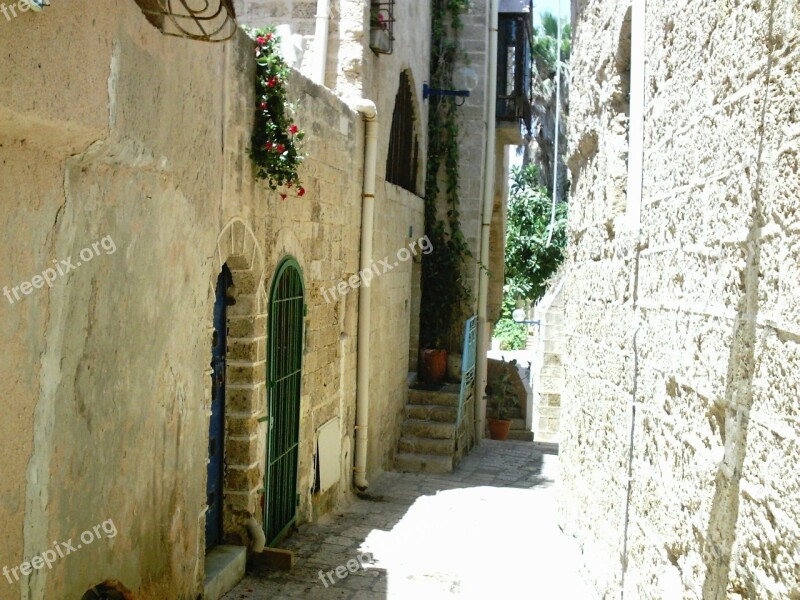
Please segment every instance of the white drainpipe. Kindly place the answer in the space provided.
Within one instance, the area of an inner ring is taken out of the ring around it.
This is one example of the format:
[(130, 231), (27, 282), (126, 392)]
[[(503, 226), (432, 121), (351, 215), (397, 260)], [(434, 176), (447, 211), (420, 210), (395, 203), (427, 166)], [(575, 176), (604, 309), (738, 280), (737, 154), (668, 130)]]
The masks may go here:
[[(355, 437), (354, 482), (356, 488), (362, 491), (368, 487), (366, 475), (368, 444), (370, 349), (371, 288), (368, 282), (362, 282), (359, 291), (357, 372), (357, 395)], [(366, 125), (362, 205), (360, 268), (362, 272), (371, 268), (372, 264), (373, 231), (377, 154), (378, 126), (376, 105), (372, 101), (361, 99), (354, 104), (355, 110), (362, 114)]]
[(489, 276), (486, 269), (490, 258), (490, 238), (495, 186), (495, 173), (497, 60), (498, 16), (496, 0), (489, 0), (490, 18), (488, 59), (486, 134), (484, 194), (484, 200), (482, 212), (480, 262), (483, 267), (479, 272), (477, 347), (477, 363), (476, 376), (477, 384), (475, 410), (476, 444), (483, 438), (485, 409), (484, 395), (487, 382), (487, 373), (488, 367), (486, 353), (488, 349), (489, 329), (487, 314)]
[(317, 4), (316, 25), (315, 31), (313, 61), (311, 79), (316, 83), (324, 86), (327, 58), (328, 36), (330, 13), (330, 0), (318, 0)]

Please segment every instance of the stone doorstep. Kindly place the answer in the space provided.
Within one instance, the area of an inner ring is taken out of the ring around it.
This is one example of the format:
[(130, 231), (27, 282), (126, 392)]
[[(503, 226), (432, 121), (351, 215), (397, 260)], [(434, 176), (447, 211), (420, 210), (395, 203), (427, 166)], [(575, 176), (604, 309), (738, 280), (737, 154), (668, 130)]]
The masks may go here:
[(253, 564), (269, 570), (284, 571), (291, 571), (295, 564), (295, 556), (293, 551), (284, 549), (274, 548), (266, 548), (260, 553), (253, 555)]
[(405, 437), (422, 437), (438, 439), (445, 439), (449, 440), (454, 438), (455, 430), (455, 425), (451, 423), (446, 423), (423, 420), (407, 419), (402, 423), (402, 435)]
[(397, 453), (396, 458), (395, 469), (400, 471), (417, 472), (437, 474), (449, 473), (453, 471), (453, 456), (419, 454)]
[(236, 586), (245, 576), (247, 553), (246, 547), (240, 546), (222, 545), (212, 549), (205, 557), (205, 569), (204, 592), (203, 596), (204, 600), (217, 600)]
[(434, 439), (425, 437), (409, 436), (402, 436), (398, 443), (398, 452), (405, 454), (420, 454), (435, 455), (452, 456), (455, 450), (455, 439)]
[(451, 406), (445, 406), (433, 404), (421, 405), (416, 405), (408, 404), (406, 407), (406, 416), (411, 419), (424, 420), (429, 420), (433, 421), (455, 423), (458, 417), (458, 411), (457, 407)]
[(534, 441), (534, 434), (532, 431), (516, 430), (510, 430), (507, 439), (517, 441)]
[(423, 405), (458, 406), (459, 398), (460, 394), (456, 392), (436, 391), (429, 391), (410, 389), (408, 391), (408, 405)]

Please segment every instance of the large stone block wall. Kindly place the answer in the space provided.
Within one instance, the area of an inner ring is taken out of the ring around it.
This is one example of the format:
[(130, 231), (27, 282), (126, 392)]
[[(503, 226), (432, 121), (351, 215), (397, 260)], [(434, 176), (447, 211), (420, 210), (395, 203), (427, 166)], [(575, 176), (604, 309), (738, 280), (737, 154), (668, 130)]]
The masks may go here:
[(560, 276), (555, 276), (546, 295), (535, 305), (533, 319), (539, 321), (532, 372), (533, 415), (532, 422), (535, 440), (541, 442), (558, 443), (561, 417), (561, 399), (564, 387), (565, 373), (563, 358), (565, 344), (564, 327), (564, 287)]
[[(303, 272), (307, 306), (301, 406), (299, 486), (301, 522), (332, 508), (351, 490), (357, 331), (357, 291), (344, 302), (327, 302), (321, 293), (359, 269), (364, 126), (360, 117), (333, 94), (295, 74), (288, 85), (309, 156), (300, 173), (308, 194), (283, 200), (254, 179), (247, 153), (252, 125), (253, 81), (252, 43), (242, 35), (225, 44), (206, 44), (164, 36), (148, 23), (134, 2), (122, 2), (98, 14), (87, 0), (54, 6), (39, 16), (28, 12), (0, 27), (0, 45), (8, 51), (0, 67), (0, 83), (6, 91), (0, 101), (0, 196), (5, 214), (0, 281), (11, 288), (109, 235), (116, 247), (13, 304), (2, 298), (0, 316), (6, 324), (5, 357), (0, 372), (10, 386), (0, 403), (7, 418), (1, 426), (0, 564), (13, 566), (110, 518), (119, 535), (92, 544), (9, 588), (11, 598), (74, 598), (108, 577), (119, 579), (142, 599), (196, 599), (202, 579), (213, 285), (224, 262), (232, 268), (237, 302), (230, 310), (225, 518), (226, 540), (246, 544), (241, 521), (250, 513), (260, 519), (266, 433), (264, 391), (268, 296), (276, 266), (287, 254), (296, 257)], [(388, 399), (388, 413), (404, 402), (393, 387), (408, 366), (410, 263), (378, 282), (372, 306), (391, 305), (393, 319), (377, 315), (372, 334), (381, 349), (389, 345), (400, 360), (376, 376), (376, 389)], [(376, 241), (376, 256), (403, 247), (408, 225), (421, 228), (419, 199), (379, 188), (377, 224), (390, 234)], [(325, 494), (313, 494), (316, 430), (333, 416), (341, 419), (340, 481)], [(397, 440), (371, 435), (371, 472), (383, 467)], [(374, 431), (391, 431), (393, 420), (376, 410)], [(44, 60), (42, 48), (58, 46), (59, 61)]]
[(566, 386), (561, 419), (562, 524), (581, 544), (591, 580), (602, 595), (638, 598), (781, 599), (800, 597), (797, 558), (800, 548), (797, 458), (799, 432), (800, 293), (796, 285), (800, 268), (796, 205), (799, 192), (797, 110), (800, 9), (792, 0), (747, 1), (736, 4), (653, 0), (646, 2), (644, 164), (640, 226), (626, 222), (628, 141), (627, 66), (631, 54), (624, 47), (630, 31), (629, 3), (577, 2), (570, 104), (569, 159), (573, 177), (570, 210), (570, 245), (565, 284)]

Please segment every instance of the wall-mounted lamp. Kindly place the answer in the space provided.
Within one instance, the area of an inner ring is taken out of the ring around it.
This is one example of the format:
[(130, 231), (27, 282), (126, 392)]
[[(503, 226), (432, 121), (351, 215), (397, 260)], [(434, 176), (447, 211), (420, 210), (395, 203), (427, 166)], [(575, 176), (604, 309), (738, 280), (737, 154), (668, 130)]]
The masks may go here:
[(537, 326), (537, 331), (540, 331), (541, 325), (541, 320), (530, 320), (526, 319), (526, 312), (522, 309), (517, 309), (513, 311), (512, 316), (513, 321), (518, 324), (533, 325)]
[(37, 12), (41, 11), (46, 7), (50, 6), (49, 0), (24, 0), (24, 4), (27, 4), (30, 10)]
[(444, 90), (430, 87), (427, 83), (423, 83), (423, 100), (427, 100), (430, 96), (441, 96), (461, 98), (461, 102), (456, 103), (460, 106), (464, 104), (466, 97), (470, 97), (470, 92), (476, 88), (478, 83), (478, 76), (474, 69), (467, 67), (461, 67), (455, 71), (453, 78), (453, 84), (456, 89), (452, 90)]

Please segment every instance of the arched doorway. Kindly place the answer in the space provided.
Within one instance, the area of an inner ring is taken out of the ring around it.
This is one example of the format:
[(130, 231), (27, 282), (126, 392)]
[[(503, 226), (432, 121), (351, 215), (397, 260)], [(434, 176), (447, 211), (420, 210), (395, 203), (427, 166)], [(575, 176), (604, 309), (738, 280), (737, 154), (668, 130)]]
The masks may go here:
[(280, 542), (295, 522), (297, 507), (297, 484), (302, 358), (303, 349), (304, 293), (303, 278), (297, 261), (290, 257), (281, 262), (276, 272), (271, 289), (268, 314), (267, 395), (268, 423), (265, 483), (264, 526), (268, 545), (273, 546)]
[(211, 414), (209, 428), (207, 479), (206, 551), (222, 542), (223, 532), (223, 502), (225, 455), (225, 380), (227, 353), (227, 307), (235, 301), (229, 298), (228, 290), (233, 284), (232, 274), (226, 263), (222, 268), (216, 283), (213, 323), (211, 374), (212, 379)]

